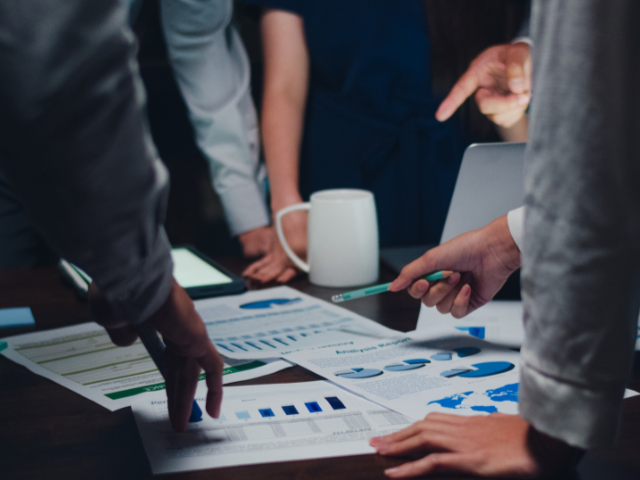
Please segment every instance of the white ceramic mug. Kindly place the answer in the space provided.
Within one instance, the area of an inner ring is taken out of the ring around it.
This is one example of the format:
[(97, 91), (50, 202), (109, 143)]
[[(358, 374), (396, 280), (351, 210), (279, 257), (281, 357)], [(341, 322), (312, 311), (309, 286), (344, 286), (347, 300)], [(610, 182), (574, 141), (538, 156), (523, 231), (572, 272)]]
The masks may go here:
[[(315, 285), (331, 287), (349, 287), (376, 283), (379, 273), (379, 245), (376, 209), (373, 193), (365, 190), (345, 189), (319, 191), (311, 195), (310, 202), (293, 205), (278, 211), (276, 218), (276, 227), (279, 240), (290, 259), (303, 271), (309, 273), (309, 281)], [(281, 217), (295, 210), (309, 210), (308, 231), (308, 263), (303, 262), (290, 248), (284, 236)]]

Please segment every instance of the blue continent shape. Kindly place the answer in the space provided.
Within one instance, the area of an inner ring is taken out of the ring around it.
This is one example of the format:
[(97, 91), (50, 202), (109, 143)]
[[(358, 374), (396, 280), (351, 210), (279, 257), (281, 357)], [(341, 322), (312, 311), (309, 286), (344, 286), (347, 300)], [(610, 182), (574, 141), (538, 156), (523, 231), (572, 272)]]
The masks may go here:
[(438, 404), (445, 408), (455, 409), (460, 407), (461, 403), (473, 392), (469, 391), (470, 392), (465, 392), (461, 394), (456, 394), (449, 397), (446, 397), (442, 399), (429, 402), (429, 404)]
[(491, 390), (487, 390), (486, 395), (492, 400), (496, 402), (506, 402), (504, 401), (518, 402), (518, 398), (519, 382), (514, 384), (506, 385), (502, 387), (495, 389)]
[(476, 411), (478, 411), (490, 413), (494, 413), (498, 412), (497, 408), (494, 406), (471, 406), (471, 410)]
[[(475, 392), (471, 391), (462, 393), (453, 395), (442, 399), (429, 402), (428, 404), (438, 404), (445, 408), (454, 409), (471, 409), (469, 410), (491, 413), (495, 413), (499, 410), (493, 405), (476, 405), (468, 406), (462, 405), (462, 402)], [(482, 393), (483, 396), (494, 402), (513, 402), (517, 403), (518, 397), (519, 383), (513, 383), (496, 389), (488, 390)]]

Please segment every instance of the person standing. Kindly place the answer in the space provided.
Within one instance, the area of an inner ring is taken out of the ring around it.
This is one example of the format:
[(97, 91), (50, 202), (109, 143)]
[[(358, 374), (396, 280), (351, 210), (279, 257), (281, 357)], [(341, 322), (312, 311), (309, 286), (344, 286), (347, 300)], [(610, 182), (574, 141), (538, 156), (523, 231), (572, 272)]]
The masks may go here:
[[(495, 415), (468, 418), (434, 415), (397, 434), (371, 441), (379, 453), (387, 455), (436, 452), (386, 472), (392, 478), (451, 472), (498, 477), (537, 478), (573, 466), (585, 449), (613, 445), (617, 435), (624, 391), (630, 372), (640, 308), (640, 147), (636, 139), (640, 124), (637, 112), (640, 107), (640, 63), (636, 62), (640, 33), (640, 4), (633, 0), (539, 0), (534, 4), (533, 25), (534, 54), (532, 116), (526, 160), (524, 235), (519, 233), (517, 212), (499, 219), (482, 229), (466, 233), (429, 252), (405, 268), (391, 288), (395, 291), (408, 287), (412, 295), (459, 318), (488, 302), (510, 273), (522, 263), (525, 339), (523, 343), (519, 397), (519, 416)], [(425, 281), (412, 282), (422, 274), (443, 268), (462, 271), (452, 284), (427, 285)]]
[(180, 431), (186, 427), (201, 369), (205, 369), (208, 388), (207, 413), (218, 416), (222, 394), (222, 360), (208, 338), (205, 327), (186, 292), (173, 279), (170, 246), (163, 227), (170, 179), (153, 146), (145, 119), (143, 89), (135, 61), (133, 35), (126, 24), (127, 10), (120, 0), (89, 2), (82, 0), (25, 0), (18, 2), (0, 2), (0, 168), (5, 184), (20, 202), (34, 227), (55, 252), (79, 266), (93, 278), (89, 298), (94, 319), (103, 325), (116, 345), (127, 345), (136, 340), (135, 325), (146, 321), (161, 333), (166, 344), (167, 392), (172, 427)]
[[(507, 97), (523, 100), (508, 117), (485, 113), (501, 126), (497, 128), (470, 101), (456, 118), (440, 122), (435, 115), (445, 94), (472, 59), (489, 46), (499, 50), (516, 49), (528, 53), (528, 45), (510, 46), (528, 13), (528, 1), (407, 0), (393, 3), (386, 0), (250, 0), (246, 3), (262, 6), (261, 23), (265, 63), (262, 121), (263, 140), (271, 190), (271, 206), (274, 214), (286, 207), (307, 200), (314, 191), (337, 188), (369, 189), (375, 195), (381, 247), (435, 244), (439, 241), (465, 147), (474, 141), (497, 141), (514, 130), (527, 131), (525, 109), (530, 97), (525, 92)], [(246, 269), (244, 275), (261, 282), (288, 282), (297, 272), (276, 237), (269, 254)], [(292, 212), (283, 218), (283, 228), (289, 244), (300, 255), (306, 255), (306, 212)]]

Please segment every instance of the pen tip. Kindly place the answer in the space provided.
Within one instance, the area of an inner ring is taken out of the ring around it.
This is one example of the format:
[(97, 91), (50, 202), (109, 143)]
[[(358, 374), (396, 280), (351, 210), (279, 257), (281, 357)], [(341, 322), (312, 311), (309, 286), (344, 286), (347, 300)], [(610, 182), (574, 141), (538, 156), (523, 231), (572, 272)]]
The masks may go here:
[(452, 271), (444, 270), (446, 271), (442, 271), (442, 278), (445, 279), (449, 277), (455, 273), (456, 272)]
[(336, 295), (332, 296), (332, 302), (335, 303), (339, 303), (343, 301), (343, 297), (340, 293), (339, 295)]

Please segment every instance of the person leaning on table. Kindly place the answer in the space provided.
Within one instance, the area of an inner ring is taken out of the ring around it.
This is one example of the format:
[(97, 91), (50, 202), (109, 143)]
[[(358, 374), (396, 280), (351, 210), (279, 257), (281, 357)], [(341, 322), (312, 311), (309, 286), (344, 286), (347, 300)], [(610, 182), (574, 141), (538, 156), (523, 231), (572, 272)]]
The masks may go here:
[[(272, 234), (265, 196), (265, 172), (259, 161), (260, 142), (257, 116), (251, 96), (249, 60), (241, 39), (233, 23), (233, 0), (160, 0), (160, 6), (162, 27), (167, 45), (168, 58), (181, 93), (185, 101), (198, 146), (209, 165), (213, 186), (220, 198), (231, 234), (238, 237), (246, 257), (261, 257), (270, 250)], [(144, 0), (127, 0), (130, 6), (129, 22), (133, 24)]]
[[(543, 0), (534, 4), (534, 90), (527, 162), (524, 232), (522, 236), (522, 211), (514, 211), (483, 228), (462, 235), (430, 251), (406, 267), (390, 289), (396, 291), (409, 287), (410, 294), (437, 309), (459, 318), (489, 302), (511, 272), (522, 264), (525, 339), (523, 343), (519, 400), (520, 416), (494, 414), (483, 417), (459, 417), (435, 413), (399, 433), (371, 440), (379, 453), (387, 455), (440, 451), (386, 472), (395, 479), (428, 473), (457, 472), (488, 476), (531, 478), (558, 471), (571, 465), (585, 448), (611, 445), (616, 437), (625, 385), (630, 374), (640, 302), (640, 148), (638, 142), (640, 99), (640, 65), (637, 61), (637, 46), (640, 42), (640, 3), (632, 0)], [(447, 268), (463, 272), (448, 283), (442, 282), (430, 287), (424, 280), (411, 283), (426, 272)]]
[(222, 394), (222, 363), (188, 295), (173, 279), (170, 247), (163, 226), (170, 179), (152, 144), (144, 116), (143, 89), (135, 62), (133, 35), (126, 25), (126, 9), (121, 0), (90, 2), (82, 0), (24, 0), (0, 4), (0, 171), (46, 241), (63, 257), (83, 268), (94, 280), (90, 288), (90, 305), (94, 318), (105, 327), (116, 345), (129, 345), (137, 339), (132, 325), (148, 321), (161, 333), (166, 344), (167, 392), (171, 422), (177, 431), (186, 428), (201, 368), (205, 370), (209, 390), (206, 406), (208, 414), (218, 416)]

